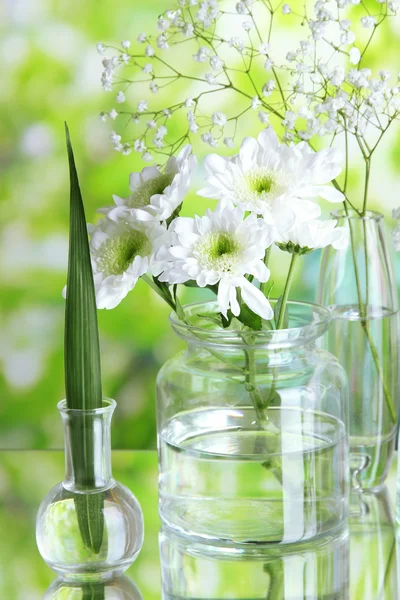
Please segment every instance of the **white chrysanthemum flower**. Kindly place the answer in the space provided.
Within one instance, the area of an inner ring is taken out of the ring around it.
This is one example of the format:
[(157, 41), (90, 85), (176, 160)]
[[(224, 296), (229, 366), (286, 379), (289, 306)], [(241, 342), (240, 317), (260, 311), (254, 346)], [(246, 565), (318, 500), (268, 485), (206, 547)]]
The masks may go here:
[(279, 230), (287, 230), (295, 223), (318, 217), (321, 211), (319, 205), (308, 199), (320, 196), (332, 202), (344, 201), (343, 194), (327, 184), (341, 172), (341, 154), (331, 147), (314, 153), (306, 142), (291, 146), (280, 144), (274, 130), (270, 127), (260, 133), (257, 140), (249, 137), (244, 139), (238, 155), (231, 158), (223, 157), (213, 154), (206, 156), (205, 165), (207, 186), (197, 193), (202, 196), (232, 202), (247, 210), (263, 216), (267, 223), (275, 225)]
[(99, 210), (105, 212), (111, 220), (122, 220), (129, 215), (140, 221), (158, 220), (163, 221), (169, 218), (182, 202), (190, 186), (191, 175), (197, 165), (196, 157), (192, 153), (191, 145), (186, 145), (177, 156), (170, 156), (163, 173), (156, 167), (146, 167), (139, 173), (135, 172), (130, 174), (130, 188), (132, 193), (126, 200), (114, 195), (115, 207)]
[(192, 280), (200, 287), (218, 284), (218, 302), (221, 313), (226, 316), (229, 308), (236, 317), (241, 310), (237, 298), (237, 288), (241, 289), (241, 297), (248, 307), (264, 319), (272, 319), (273, 313), (269, 301), (260, 290), (249, 282), (245, 275), (252, 275), (262, 282), (266, 282), (271, 274), (263, 261), (266, 249), (273, 243), (273, 228), (254, 215), (250, 215), (244, 221), (244, 209), (230, 205), (219, 204), (214, 212), (208, 209), (205, 216), (192, 218), (178, 217), (171, 225), (171, 245), (169, 249), (163, 248), (158, 258), (165, 260), (164, 271), (159, 277), (160, 281), (166, 281), (171, 284), (182, 283)]
[(121, 301), (135, 286), (140, 277), (153, 267), (155, 275), (159, 272), (154, 256), (157, 251), (166, 239), (166, 227), (158, 223), (146, 224), (135, 221), (128, 217), (125, 221), (117, 223), (105, 217), (99, 221), (98, 227), (88, 226), (89, 233), (91, 234), (90, 245), (97, 307), (111, 309), (118, 305)]
[(296, 225), (286, 232), (279, 233), (276, 242), (280, 249), (292, 253), (305, 254), (318, 248), (322, 248), (331, 245), (336, 249), (345, 248), (348, 243), (348, 231), (343, 227), (338, 227), (337, 222), (332, 219), (328, 220), (313, 219)]

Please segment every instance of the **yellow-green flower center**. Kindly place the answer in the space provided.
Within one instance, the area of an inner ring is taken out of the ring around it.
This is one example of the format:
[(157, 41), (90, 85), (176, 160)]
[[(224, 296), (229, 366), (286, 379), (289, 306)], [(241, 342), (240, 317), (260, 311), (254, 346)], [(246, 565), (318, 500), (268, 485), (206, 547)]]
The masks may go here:
[(158, 194), (162, 194), (166, 188), (171, 184), (174, 178), (174, 174), (159, 174), (161, 175), (143, 182), (130, 196), (127, 201), (127, 205), (132, 208), (140, 208), (148, 205), (152, 196)]
[(147, 256), (151, 249), (151, 244), (147, 237), (144, 233), (137, 231), (133, 231), (117, 237), (108, 238), (101, 246), (97, 260), (98, 269), (106, 275), (121, 275), (128, 269), (136, 256)]
[(267, 172), (258, 169), (251, 172), (247, 175), (246, 180), (248, 187), (249, 191), (260, 195), (265, 194), (269, 194), (274, 191), (277, 183), (276, 178), (273, 173)]
[(265, 167), (256, 166), (252, 169), (242, 178), (237, 181), (236, 192), (238, 201), (248, 205), (251, 210), (259, 209), (261, 214), (266, 204), (271, 205), (273, 201), (285, 188), (288, 184), (283, 175), (280, 171), (275, 171)]
[(243, 250), (243, 246), (237, 238), (233, 234), (223, 231), (209, 233), (200, 240), (194, 249), (194, 254), (197, 258), (202, 266), (208, 269), (226, 272), (231, 272), (237, 264), (240, 259), (241, 254)]

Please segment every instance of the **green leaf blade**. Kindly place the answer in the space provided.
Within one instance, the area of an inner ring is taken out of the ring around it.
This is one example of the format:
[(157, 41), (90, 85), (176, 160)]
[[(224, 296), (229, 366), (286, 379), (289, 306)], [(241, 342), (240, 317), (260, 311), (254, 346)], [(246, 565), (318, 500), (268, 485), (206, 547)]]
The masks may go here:
[[(90, 410), (102, 407), (102, 395), (100, 353), (95, 293), (85, 213), (68, 128), (65, 124), (70, 176), (70, 230), (67, 287), (65, 315), (65, 334), (64, 347), (66, 400), (68, 409)], [(95, 461), (99, 459), (95, 454), (95, 437), (93, 416), (80, 414), (71, 416), (70, 429), (72, 461), (74, 470), (75, 481), (80, 489), (93, 489), (95, 482)], [(95, 553), (99, 553), (103, 543), (104, 523), (103, 513), (104, 501), (104, 492), (96, 494), (76, 494), (75, 505), (79, 527), (84, 544)]]
[(65, 318), (65, 376), (67, 404), (69, 408), (86, 409), (98, 408), (102, 406), (102, 396), (100, 354), (96, 302), (85, 214), (68, 128), (66, 124), (66, 134), (70, 175), (70, 229), (67, 292)]

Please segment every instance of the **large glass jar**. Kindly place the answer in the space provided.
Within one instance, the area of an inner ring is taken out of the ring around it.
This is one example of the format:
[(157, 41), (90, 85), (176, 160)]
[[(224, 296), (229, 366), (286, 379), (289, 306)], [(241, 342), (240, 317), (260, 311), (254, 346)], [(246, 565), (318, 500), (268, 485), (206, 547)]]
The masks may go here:
[(393, 455), (397, 430), (400, 392), (400, 372), (398, 295), (394, 272), (391, 240), (388, 235), (383, 215), (371, 211), (361, 216), (354, 211), (339, 211), (332, 214), (340, 226), (346, 228), (349, 234), (349, 243), (347, 247), (339, 250), (325, 249), (322, 255), (317, 299), (319, 303), (331, 308), (332, 323), (322, 345), (338, 358), (348, 374), (350, 396), (349, 401), (349, 429), (352, 477), (353, 487), (364, 489), (378, 488), (385, 480)]
[(329, 310), (315, 305), (298, 302), (289, 302), (289, 325), (287, 329), (258, 331), (221, 329), (211, 320), (217, 311), (216, 303), (193, 304), (184, 309), (186, 323), (171, 315), (173, 330), (187, 343), (186, 349), (165, 364), (158, 377), (159, 509), (163, 523), (176, 532), (207, 543), (229, 545), (240, 550), (270, 542), (291, 543), (309, 539), (335, 529), (345, 521), (347, 512), (348, 452), (346, 430), (347, 408), (347, 380), (343, 369), (332, 355), (316, 347), (315, 341), (326, 332), (330, 319)]

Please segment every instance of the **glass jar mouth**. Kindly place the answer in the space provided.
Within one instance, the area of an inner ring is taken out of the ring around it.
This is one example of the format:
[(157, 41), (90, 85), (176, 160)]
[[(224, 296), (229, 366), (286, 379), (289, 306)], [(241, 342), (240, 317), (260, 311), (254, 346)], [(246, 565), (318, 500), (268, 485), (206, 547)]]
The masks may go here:
[(361, 214), (353, 209), (347, 210), (347, 213), (344, 209), (340, 209), (331, 212), (331, 217), (337, 220), (344, 219), (348, 220), (353, 219), (371, 221), (379, 221), (384, 218), (383, 214), (378, 212), (372, 211), (365, 211), (365, 214)]
[[(185, 341), (195, 343), (200, 346), (238, 347), (247, 349), (252, 348), (285, 348), (308, 343), (324, 334), (328, 327), (331, 320), (331, 314), (329, 309), (312, 303), (299, 301), (288, 301), (289, 327), (284, 329), (275, 330), (265, 329), (259, 331), (246, 329), (247, 330), (217, 328), (212, 322), (205, 319), (204, 315), (214, 315), (219, 312), (217, 300), (208, 302), (200, 302), (184, 306), (183, 309), (189, 323), (185, 323), (179, 319), (175, 312), (171, 313), (169, 318), (174, 331)], [(279, 300), (270, 300), (272, 308)], [(203, 327), (198, 325), (198, 321), (204, 319)]]
[(103, 397), (103, 406), (98, 408), (92, 409), (84, 409), (68, 408), (66, 398), (58, 402), (57, 407), (60, 413), (69, 415), (73, 414), (78, 415), (83, 415), (83, 414), (91, 416), (104, 414), (111, 413), (115, 410), (116, 404), (115, 400), (107, 397)]

